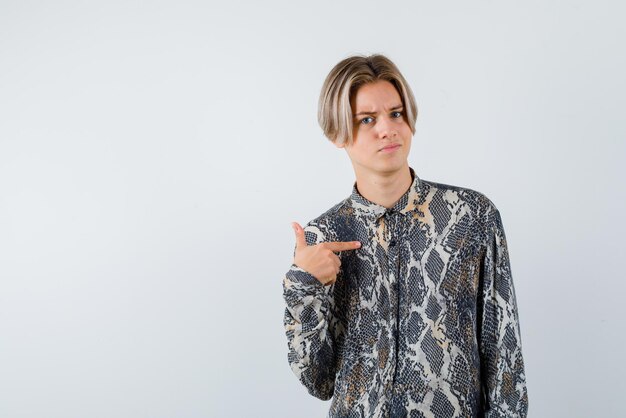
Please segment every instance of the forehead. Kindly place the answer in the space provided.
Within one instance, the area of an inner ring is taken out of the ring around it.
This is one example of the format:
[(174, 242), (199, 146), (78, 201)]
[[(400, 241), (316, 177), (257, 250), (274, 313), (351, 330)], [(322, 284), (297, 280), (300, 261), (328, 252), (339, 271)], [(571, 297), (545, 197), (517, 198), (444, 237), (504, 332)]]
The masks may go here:
[(368, 110), (374, 110), (378, 108), (391, 108), (402, 103), (400, 95), (392, 83), (385, 80), (377, 80), (377, 81), (365, 84), (359, 87), (352, 101), (352, 106), (355, 111)]

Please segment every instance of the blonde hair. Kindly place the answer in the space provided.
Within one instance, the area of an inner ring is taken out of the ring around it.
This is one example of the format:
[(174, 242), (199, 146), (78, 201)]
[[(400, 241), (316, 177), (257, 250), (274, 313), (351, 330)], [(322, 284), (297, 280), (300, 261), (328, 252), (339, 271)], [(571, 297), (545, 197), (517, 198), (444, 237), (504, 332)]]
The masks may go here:
[(380, 53), (368, 56), (358, 55), (346, 58), (336, 64), (325, 79), (320, 95), (318, 105), (318, 122), (326, 137), (333, 142), (351, 144), (353, 139), (353, 118), (351, 102), (358, 90), (362, 85), (380, 80), (389, 81), (396, 89), (401, 97), (405, 112), (404, 117), (413, 134), (415, 133), (415, 123), (417, 116), (417, 107), (414, 96), (408, 84), (394, 63)]

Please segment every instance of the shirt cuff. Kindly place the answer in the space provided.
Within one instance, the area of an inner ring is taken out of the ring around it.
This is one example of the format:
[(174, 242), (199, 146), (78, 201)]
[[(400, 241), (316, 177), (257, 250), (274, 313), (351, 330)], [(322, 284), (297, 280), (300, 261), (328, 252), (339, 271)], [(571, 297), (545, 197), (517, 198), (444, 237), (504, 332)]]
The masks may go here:
[(290, 269), (287, 274), (288, 279), (293, 283), (297, 283), (302, 285), (305, 287), (310, 287), (313, 289), (323, 289), (325, 286), (313, 275), (294, 264), (292, 264)]

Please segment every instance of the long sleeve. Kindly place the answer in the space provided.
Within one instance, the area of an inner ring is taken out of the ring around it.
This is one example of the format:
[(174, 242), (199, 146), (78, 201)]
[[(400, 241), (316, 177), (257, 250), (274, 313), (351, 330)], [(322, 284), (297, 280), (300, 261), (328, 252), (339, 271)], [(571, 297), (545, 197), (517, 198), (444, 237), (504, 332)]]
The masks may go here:
[(528, 399), (522, 351), (519, 318), (514, 287), (511, 272), (506, 238), (500, 214), (494, 205), (487, 211), (486, 222), (485, 249), (481, 267), (479, 302), (479, 343), (481, 363), (481, 377), (485, 398), (485, 418), (506, 417), (527, 417)]
[[(329, 328), (330, 320), (330, 299), (329, 286), (325, 286), (312, 275), (293, 264), (283, 279), (283, 296), (287, 306), (284, 315), (284, 322), (285, 330), (288, 341), (288, 361), (291, 368), (300, 381), (307, 389), (310, 394), (323, 400), (328, 400), (333, 396), (335, 375), (335, 357), (334, 340)], [(323, 235), (319, 229), (308, 225), (304, 228), (308, 246), (312, 245), (323, 241)]]

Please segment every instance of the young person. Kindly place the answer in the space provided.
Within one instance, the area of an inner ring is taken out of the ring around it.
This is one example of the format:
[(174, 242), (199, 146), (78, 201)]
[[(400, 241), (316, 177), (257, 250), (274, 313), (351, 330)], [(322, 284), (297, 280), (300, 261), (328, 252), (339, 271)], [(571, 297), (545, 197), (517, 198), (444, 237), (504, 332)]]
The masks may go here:
[(380, 55), (353, 56), (340, 61), (326, 77), (320, 96), (318, 119), (326, 137), (349, 156), (357, 179), (349, 196), (303, 227), (293, 222), (296, 242), (294, 260), (282, 283), (286, 307), (284, 317), (290, 367), (310, 394), (324, 400), (332, 399), (328, 417), (527, 417), (528, 402), (518, 314), (505, 234), (500, 213), (492, 201), (479, 191), (421, 179), (407, 162), (418, 110), (411, 89), (395, 65), (387, 57)]

